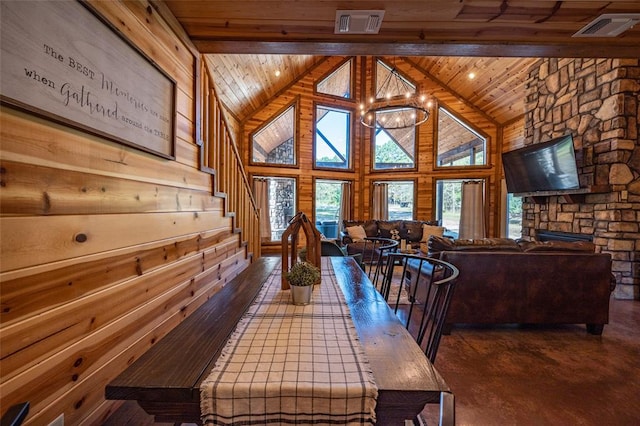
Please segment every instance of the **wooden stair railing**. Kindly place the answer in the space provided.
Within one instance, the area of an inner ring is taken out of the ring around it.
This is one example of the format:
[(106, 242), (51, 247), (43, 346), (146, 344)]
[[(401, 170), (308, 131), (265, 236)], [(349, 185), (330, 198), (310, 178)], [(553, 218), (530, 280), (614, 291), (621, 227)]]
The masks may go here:
[(250, 182), (247, 176), (235, 141), (218, 99), (210, 73), (207, 68), (205, 61), (200, 61), (200, 78), (201, 90), (199, 100), (201, 104), (201, 128), (198, 144), (200, 148), (200, 169), (213, 175), (213, 194), (224, 199), (224, 210), (226, 215), (232, 217), (234, 232), (241, 233), (241, 242), (247, 246), (247, 253), (249, 257), (257, 258), (261, 256), (260, 226), (259, 221), (260, 215), (252, 191)]

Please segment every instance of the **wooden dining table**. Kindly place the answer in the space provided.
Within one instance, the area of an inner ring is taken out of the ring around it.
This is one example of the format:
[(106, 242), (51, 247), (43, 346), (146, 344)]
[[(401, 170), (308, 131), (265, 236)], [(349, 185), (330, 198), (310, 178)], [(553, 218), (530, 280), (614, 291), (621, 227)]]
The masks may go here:
[[(251, 304), (261, 287), (280, 259), (275, 257), (264, 257), (257, 260), (238, 277), (226, 286), (107, 385), (105, 392), (107, 399), (134, 400), (158, 421), (187, 422), (200, 423), (200, 387), (218, 358), (223, 347), (234, 327)], [(356, 330), (372, 372), (378, 391), (375, 413), (378, 425), (404, 425), (405, 420), (414, 419), (427, 403), (440, 403), (441, 394), (450, 394), (451, 390), (356, 262), (351, 257), (330, 257), (336, 281), (342, 291)]]

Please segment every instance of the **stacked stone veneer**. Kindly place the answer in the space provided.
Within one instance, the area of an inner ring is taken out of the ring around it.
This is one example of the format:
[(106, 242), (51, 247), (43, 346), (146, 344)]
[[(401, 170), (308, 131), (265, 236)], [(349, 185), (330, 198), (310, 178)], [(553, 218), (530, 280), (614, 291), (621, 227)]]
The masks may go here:
[(295, 181), (290, 179), (272, 179), (270, 191), (270, 214), (272, 226), (272, 241), (279, 241), (287, 227), (290, 219), (294, 216), (293, 199)]
[(294, 149), (295, 149), (293, 137), (286, 141), (282, 143), (270, 151), (266, 157), (265, 162), (271, 164), (281, 164), (290, 165), (295, 164)]
[(535, 229), (541, 229), (592, 235), (597, 251), (611, 253), (613, 260), (613, 269), (617, 282), (615, 293), (616, 298), (640, 298), (640, 144), (638, 140), (640, 117), (640, 60), (600, 59), (542, 59), (529, 72), (525, 117), (525, 143), (529, 145), (569, 133), (573, 134), (582, 188), (589, 188), (591, 193), (573, 198), (556, 196), (527, 198), (523, 204), (523, 236), (535, 237)]

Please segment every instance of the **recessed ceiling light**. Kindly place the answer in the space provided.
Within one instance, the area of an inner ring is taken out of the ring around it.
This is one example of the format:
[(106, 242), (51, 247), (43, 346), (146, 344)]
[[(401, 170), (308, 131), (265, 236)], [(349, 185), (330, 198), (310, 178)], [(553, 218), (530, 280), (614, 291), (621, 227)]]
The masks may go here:
[(276, 77), (279, 77), (281, 73), (280, 70), (276, 70), (274, 74), (275, 74)]
[(471, 80), (475, 79), (476, 75), (474, 72), (469, 72), (468, 77)]

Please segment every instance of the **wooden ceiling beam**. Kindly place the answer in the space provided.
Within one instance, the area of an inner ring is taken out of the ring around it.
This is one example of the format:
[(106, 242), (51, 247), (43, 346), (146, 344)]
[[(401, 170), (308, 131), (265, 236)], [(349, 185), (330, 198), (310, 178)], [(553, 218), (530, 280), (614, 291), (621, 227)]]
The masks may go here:
[(620, 41), (614, 45), (608, 44), (601, 45), (594, 41), (587, 44), (546, 44), (499, 42), (475, 43), (435, 43), (431, 42), (417, 43), (392, 43), (388, 42), (374, 43), (335, 42), (315, 40), (311, 41), (288, 41), (224, 40), (194, 39), (193, 42), (200, 53), (207, 54), (273, 54), (296, 55), (327, 55), (356, 56), (362, 55), (385, 56), (456, 56), (479, 57), (561, 57), (584, 58), (638, 58), (640, 54), (637, 44)]

